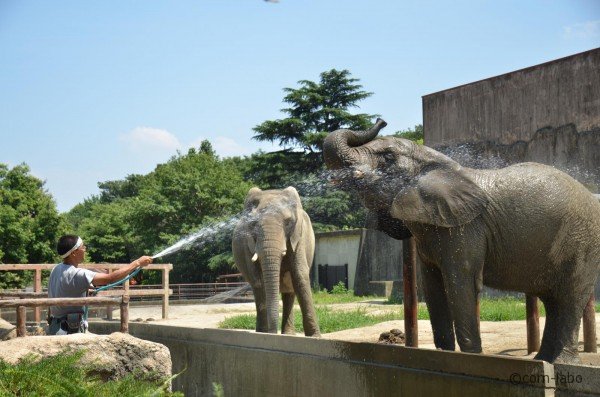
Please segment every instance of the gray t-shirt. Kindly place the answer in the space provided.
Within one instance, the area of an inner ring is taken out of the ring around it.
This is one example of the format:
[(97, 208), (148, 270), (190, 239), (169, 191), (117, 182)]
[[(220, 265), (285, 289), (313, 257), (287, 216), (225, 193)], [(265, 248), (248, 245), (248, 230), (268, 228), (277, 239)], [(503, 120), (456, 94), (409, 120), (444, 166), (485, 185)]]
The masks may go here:
[[(68, 298), (85, 297), (93, 279), (97, 272), (86, 269), (78, 268), (72, 265), (62, 263), (54, 267), (50, 275), (48, 286), (48, 298)], [(84, 306), (51, 306), (50, 310), (52, 317), (62, 317), (69, 313), (83, 312)]]

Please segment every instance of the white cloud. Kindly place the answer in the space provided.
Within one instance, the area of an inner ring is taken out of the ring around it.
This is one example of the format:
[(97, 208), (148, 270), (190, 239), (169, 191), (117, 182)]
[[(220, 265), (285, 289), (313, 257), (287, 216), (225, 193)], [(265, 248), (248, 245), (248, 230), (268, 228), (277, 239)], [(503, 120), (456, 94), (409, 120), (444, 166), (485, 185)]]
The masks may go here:
[(600, 37), (600, 20), (596, 20), (579, 23), (564, 27), (564, 36), (567, 38), (588, 39), (598, 37)]
[(120, 140), (128, 144), (129, 148), (137, 152), (149, 150), (157, 151), (156, 150), (172, 153), (181, 148), (182, 146), (177, 137), (173, 134), (166, 130), (148, 127), (136, 127), (128, 133), (121, 136)]

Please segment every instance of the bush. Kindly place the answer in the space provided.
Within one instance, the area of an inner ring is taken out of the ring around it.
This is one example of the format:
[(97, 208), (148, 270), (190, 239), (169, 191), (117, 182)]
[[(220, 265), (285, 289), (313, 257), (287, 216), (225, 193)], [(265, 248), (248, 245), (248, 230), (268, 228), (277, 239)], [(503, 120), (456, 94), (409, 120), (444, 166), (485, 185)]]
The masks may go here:
[(340, 281), (337, 284), (332, 287), (331, 293), (334, 294), (347, 294), (348, 292), (348, 290), (345, 285), (344, 282)]

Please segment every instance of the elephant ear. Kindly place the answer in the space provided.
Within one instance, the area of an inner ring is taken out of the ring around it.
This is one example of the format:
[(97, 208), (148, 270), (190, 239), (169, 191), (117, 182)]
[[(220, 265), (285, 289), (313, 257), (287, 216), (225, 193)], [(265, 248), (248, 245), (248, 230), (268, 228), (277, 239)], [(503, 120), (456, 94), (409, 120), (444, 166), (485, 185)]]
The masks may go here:
[(421, 177), (414, 186), (403, 189), (394, 199), (390, 213), (396, 218), (408, 221), (430, 224), (442, 227), (453, 227), (465, 224), (476, 218), (481, 213), (488, 203), (487, 197), (483, 190), (461, 169), (438, 169), (429, 172)]
[(260, 188), (256, 187), (252, 187), (247, 194), (244, 204), (245, 211), (246, 210), (251, 210), (253, 206), (254, 196), (262, 191)]
[(292, 249), (295, 252), (300, 241), (305, 232), (307, 226), (310, 227), (310, 220), (305, 212), (302, 207), (300, 198), (298, 193), (295, 188), (290, 186), (283, 190), (289, 195), (291, 202), (292, 210), (295, 221), (290, 234), (290, 241)]

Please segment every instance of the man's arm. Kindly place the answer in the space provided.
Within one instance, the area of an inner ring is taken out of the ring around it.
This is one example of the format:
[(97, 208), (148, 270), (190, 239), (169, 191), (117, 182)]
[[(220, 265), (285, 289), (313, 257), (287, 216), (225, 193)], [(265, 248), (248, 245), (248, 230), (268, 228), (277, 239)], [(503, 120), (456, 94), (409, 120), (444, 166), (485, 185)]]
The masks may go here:
[(104, 285), (117, 281), (125, 277), (130, 273), (137, 268), (146, 266), (152, 262), (152, 257), (148, 256), (142, 256), (134, 261), (128, 265), (118, 269), (111, 273), (96, 273), (92, 281), (95, 286)]

